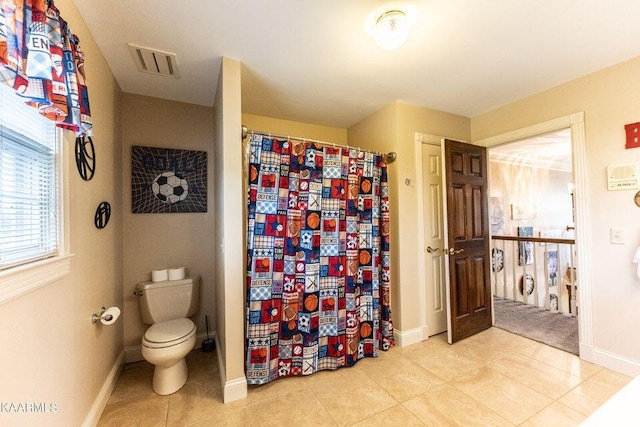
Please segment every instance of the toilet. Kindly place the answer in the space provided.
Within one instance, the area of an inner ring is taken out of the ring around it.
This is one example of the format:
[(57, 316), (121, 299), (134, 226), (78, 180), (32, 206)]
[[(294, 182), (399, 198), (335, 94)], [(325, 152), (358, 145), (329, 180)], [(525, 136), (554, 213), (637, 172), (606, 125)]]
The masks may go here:
[(153, 384), (153, 391), (160, 395), (168, 395), (177, 391), (187, 382), (188, 372), (185, 357), (194, 347), (196, 340), (196, 326), (189, 318), (197, 312), (199, 301), (200, 276), (193, 276), (178, 280), (155, 282), (138, 282), (136, 295), (140, 297), (140, 304), (142, 321), (150, 326), (142, 339), (142, 354), (145, 360), (154, 365)]

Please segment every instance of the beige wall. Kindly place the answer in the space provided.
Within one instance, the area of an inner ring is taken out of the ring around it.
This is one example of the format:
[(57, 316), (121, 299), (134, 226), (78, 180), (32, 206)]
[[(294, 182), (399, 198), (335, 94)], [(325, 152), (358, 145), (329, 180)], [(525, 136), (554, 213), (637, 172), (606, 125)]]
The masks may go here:
[[(568, 186), (572, 181), (571, 172), (561, 171), (529, 166), (525, 163), (508, 163), (489, 160), (489, 181), (490, 193), (489, 212), (492, 235), (518, 236), (518, 227), (533, 227), (533, 235), (537, 238), (540, 232), (542, 237), (573, 238), (575, 232), (566, 230), (567, 226), (575, 224), (572, 217), (572, 197), (568, 190)], [(496, 295), (513, 298), (514, 280), (517, 286), (525, 268), (517, 264), (518, 255), (517, 242), (498, 242), (492, 241), (492, 245), (504, 249), (504, 271), (497, 275), (492, 274), (491, 279)], [(569, 245), (551, 245), (547, 248), (537, 243), (532, 245), (537, 256), (535, 265), (526, 265), (526, 272), (533, 274), (536, 281), (540, 304), (544, 305), (544, 297), (547, 290), (545, 284), (545, 251), (558, 250), (558, 270), (561, 278), (571, 260)], [(568, 294), (565, 286), (560, 282), (558, 286), (549, 287), (549, 293), (557, 295), (559, 291), (562, 295), (561, 303), (563, 312), (569, 312)], [(511, 208), (513, 204), (527, 209), (531, 208), (535, 215), (529, 218), (512, 219)], [(494, 229), (494, 219), (500, 216), (494, 214), (494, 206), (500, 207), (502, 212), (502, 230)], [(522, 295), (516, 292), (515, 299), (523, 299)], [(499, 198), (501, 202), (494, 205), (494, 198)]]
[(345, 145), (347, 144), (347, 130), (343, 128), (330, 127), (293, 121), (278, 119), (246, 113), (242, 113), (242, 124), (247, 127), (249, 131), (263, 132), (267, 132), (295, 137), (299, 137)]
[[(472, 118), (472, 137), (474, 141), (577, 112), (585, 112), (587, 167), (587, 193), (578, 196), (585, 198), (589, 212), (588, 223), (576, 226), (586, 227), (589, 240), (578, 245), (587, 245), (591, 259), (588, 265), (578, 266), (578, 270), (589, 269), (592, 285), (593, 349), (597, 362), (619, 369), (624, 365), (627, 373), (640, 374), (640, 340), (636, 338), (636, 325), (640, 324), (640, 279), (635, 275), (636, 265), (631, 262), (640, 241), (639, 209), (633, 202), (634, 191), (606, 191), (606, 166), (640, 162), (640, 149), (625, 150), (624, 124), (640, 121), (640, 79), (640, 57), (632, 60), (592, 74), (476, 117)], [(609, 241), (609, 228), (618, 228), (624, 231), (626, 241), (625, 245), (612, 245)]]
[(215, 124), (215, 146), (214, 150), (215, 164), (215, 204), (216, 208), (215, 225), (216, 293), (216, 327), (218, 356), (225, 402), (246, 397), (247, 386), (244, 374), (244, 301), (246, 247), (245, 242), (246, 227), (244, 211), (246, 201), (243, 189), (244, 176), (242, 167), (243, 157), (241, 130), (241, 70), (239, 61), (223, 57), (218, 83), (212, 120)]
[[(83, 181), (76, 170), (73, 150), (75, 139), (73, 134), (65, 131), (65, 160), (69, 162), (70, 234), (70, 249), (75, 255), (71, 262), (71, 273), (63, 279), (0, 306), (0, 340), (2, 347), (0, 370), (0, 402), (33, 402), (56, 403), (60, 411), (54, 414), (0, 414), (0, 424), (27, 426), (77, 426), (82, 424), (122, 351), (123, 321), (119, 320), (112, 326), (92, 325), (90, 316), (102, 306), (122, 306), (122, 198), (120, 89), (71, 0), (57, 0), (56, 5), (72, 30), (78, 35), (86, 55), (86, 68), (95, 134), (93, 140), (96, 148), (97, 166), (94, 178), (88, 182)], [(99, 230), (92, 225), (95, 211), (101, 201), (108, 201), (113, 209), (111, 219), (106, 228)]]
[[(501, 198), (504, 223), (504, 231), (498, 234), (516, 236), (518, 226), (533, 226), (535, 235), (541, 231), (545, 237), (568, 237), (565, 226), (573, 225), (572, 208), (572, 197), (567, 188), (572, 181), (571, 172), (559, 171), (519, 164), (489, 161), (489, 177), (490, 197)], [(535, 217), (524, 219), (511, 220), (511, 208), (512, 204), (526, 208), (532, 208), (536, 213)], [(552, 236), (548, 232), (557, 233)], [(491, 203), (489, 208), (491, 216)]]
[[(127, 362), (141, 359), (141, 353), (132, 349), (139, 348), (142, 337), (148, 327), (141, 321), (138, 298), (133, 293), (138, 282), (150, 280), (150, 270), (185, 265), (188, 275), (201, 275), (200, 308), (194, 318), (199, 334), (205, 333), (204, 315), (208, 315), (214, 321), (214, 253), (213, 234), (214, 230), (213, 177), (213, 135), (212, 108), (124, 93), (122, 106), (123, 144), (122, 148), (123, 188), (123, 218), (124, 228), (123, 245), (124, 343), (127, 350)], [(132, 214), (131, 194), (131, 150), (133, 145), (202, 151), (207, 152), (208, 182), (207, 213)]]
[[(417, 277), (418, 256), (422, 256), (415, 234), (420, 220), (418, 216), (416, 177), (415, 132), (446, 137), (466, 141), (470, 140), (470, 120), (464, 117), (399, 102), (394, 102), (348, 129), (348, 140), (350, 145), (383, 152), (396, 151), (398, 159), (388, 167), (390, 186), (391, 222), (392, 316), (396, 330), (401, 336), (416, 333), (420, 334), (426, 323), (426, 319), (421, 319), (421, 302), (418, 297), (420, 293)], [(406, 179), (410, 179), (410, 185), (405, 184)]]

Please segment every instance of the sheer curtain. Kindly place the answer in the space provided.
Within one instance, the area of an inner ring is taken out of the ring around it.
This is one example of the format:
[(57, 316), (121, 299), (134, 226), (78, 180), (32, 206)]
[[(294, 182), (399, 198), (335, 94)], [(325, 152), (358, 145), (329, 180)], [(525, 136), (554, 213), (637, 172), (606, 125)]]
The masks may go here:
[(355, 365), (360, 358), (377, 356), (380, 349), (387, 350), (394, 344), (390, 305), (389, 242), (389, 214), (387, 169), (382, 156), (354, 149), (326, 146), (304, 141), (280, 140), (253, 133), (249, 142), (247, 260), (246, 376), (249, 384), (262, 384), (281, 377), (312, 374), (317, 371)]

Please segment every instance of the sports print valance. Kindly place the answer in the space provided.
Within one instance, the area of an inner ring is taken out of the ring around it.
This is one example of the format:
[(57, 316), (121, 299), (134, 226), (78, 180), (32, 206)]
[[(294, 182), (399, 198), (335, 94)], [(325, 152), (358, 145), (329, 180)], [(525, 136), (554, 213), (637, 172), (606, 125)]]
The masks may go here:
[(56, 122), (57, 126), (74, 131), (78, 136), (92, 136), (92, 126), (88, 94), (84, 69), (84, 54), (80, 46), (78, 37), (74, 35), (54, 4), (53, 0), (0, 0), (0, 80), (15, 90), (18, 95), (24, 98), (27, 104), (38, 109), (42, 115)]

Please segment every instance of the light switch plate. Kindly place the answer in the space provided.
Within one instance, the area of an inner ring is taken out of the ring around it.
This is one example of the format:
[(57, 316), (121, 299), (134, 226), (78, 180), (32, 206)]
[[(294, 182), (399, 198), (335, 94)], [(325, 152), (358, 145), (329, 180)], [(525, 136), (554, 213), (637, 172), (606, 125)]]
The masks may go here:
[(624, 244), (624, 231), (621, 229), (612, 229), (614, 228), (610, 229), (610, 243), (613, 244)]

